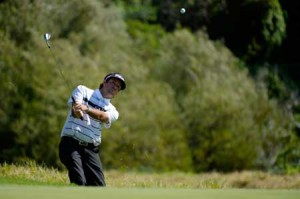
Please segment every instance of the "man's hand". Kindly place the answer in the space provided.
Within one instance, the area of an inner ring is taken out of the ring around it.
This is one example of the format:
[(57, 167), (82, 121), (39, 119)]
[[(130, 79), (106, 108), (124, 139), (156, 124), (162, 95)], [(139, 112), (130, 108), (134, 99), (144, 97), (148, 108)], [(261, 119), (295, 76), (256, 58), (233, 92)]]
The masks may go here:
[(73, 117), (83, 119), (83, 108), (86, 107), (86, 106), (76, 102), (73, 102), (72, 107), (72, 115)]

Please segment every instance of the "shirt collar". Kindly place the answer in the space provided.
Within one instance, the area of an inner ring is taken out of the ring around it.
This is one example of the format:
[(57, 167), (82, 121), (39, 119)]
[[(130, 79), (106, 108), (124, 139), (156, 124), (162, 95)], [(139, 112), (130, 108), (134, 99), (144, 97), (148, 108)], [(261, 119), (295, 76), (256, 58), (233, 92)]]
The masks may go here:
[(98, 98), (104, 102), (105, 103), (110, 103), (110, 99), (106, 98), (103, 97), (100, 91), (100, 89), (96, 89), (95, 91), (97, 98)]

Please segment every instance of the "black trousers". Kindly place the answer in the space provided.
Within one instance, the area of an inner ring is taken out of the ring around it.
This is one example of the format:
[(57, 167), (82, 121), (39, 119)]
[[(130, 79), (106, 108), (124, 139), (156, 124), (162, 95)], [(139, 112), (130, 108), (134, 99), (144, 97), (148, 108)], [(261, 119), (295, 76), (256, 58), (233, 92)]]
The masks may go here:
[(59, 157), (61, 161), (66, 167), (68, 171), (69, 178), (71, 183), (74, 183), (78, 185), (89, 186), (105, 186), (105, 178), (103, 172), (102, 164), (99, 155), (99, 147), (92, 144), (86, 146), (80, 145), (78, 141), (70, 137), (63, 136), (59, 145)]

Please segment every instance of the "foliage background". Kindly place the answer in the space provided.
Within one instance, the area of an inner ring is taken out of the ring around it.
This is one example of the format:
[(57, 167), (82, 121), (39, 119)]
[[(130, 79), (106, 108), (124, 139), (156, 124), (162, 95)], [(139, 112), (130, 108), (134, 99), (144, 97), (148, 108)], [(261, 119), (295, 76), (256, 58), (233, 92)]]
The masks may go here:
[[(229, 0), (225, 1), (117, 1), (91, 0), (85, 1), (45, 0), (18, 1), (13, 0), (0, 2), (0, 91), (1, 102), (0, 107), (1, 162), (16, 162), (30, 159), (58, 168), (63, 168), (58, 159), (57, 151), (61, 129), (64, 123), (68, 109), (66, 102), (71, 91), (65, 84), (43, 39), (43, 34), (49, 31), (52, 35), (52, 48), (72, 88), (80, 84), (96, 89), (107, 72), (116, 71), (123, 73), (127, 80), (128, 88), (112, 101), (119, 110), (121, 117), (110, 129), (103, 131), (103, 142), (101, 146), (101, 157), (106, 169), (154, 171), (171, 171), (175, 170), (195, 172), (212, 171), (228, 171), (252, 169), (287, 171), (299, 171), (299, 160), (300, 154), (299, 143), (298, 116), (299, 108), (297, 91), (299, 82), (291, 74), (291, 68), (284, 68), (285, 53), (280, 60), (277, 55), (285, 50), (285, 38), (289, 36), (286, 10), (281, 7), (284, 3), (274, 0), (260, 2), (256, 1), (240, 1), (236, 4)], [(260, 15), (250, 16), (246, 13), (259, 7)], [(188, 9), (186, 15), (179, 15), (178, 10), (184, 6)]]

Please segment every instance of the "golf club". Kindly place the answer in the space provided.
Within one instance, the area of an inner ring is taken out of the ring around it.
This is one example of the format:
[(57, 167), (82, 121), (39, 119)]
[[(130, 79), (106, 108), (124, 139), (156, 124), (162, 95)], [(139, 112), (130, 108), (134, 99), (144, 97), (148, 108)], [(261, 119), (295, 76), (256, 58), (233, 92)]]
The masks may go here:
[[(71, 92), (72, 90), (70, 86), (68, 81), (64, 75), (61, 68), (60, 64), (56, 58), (52, 50), (51, 49), (50, 41), (51, 35), (50, 33), (45, 33), (44, 35), (44, 39), (46, 43), (48, 48), (50, 51), (52, 56), (55, 61), (55, 62), (60, 74), (69, 90)], [(83, 120), (83, 113), (80, 111), (81, 116), (80, 119)], [(73, 96), (71, 97), (73, 102), (74, 104), (75, 102), (75, 100)]]

